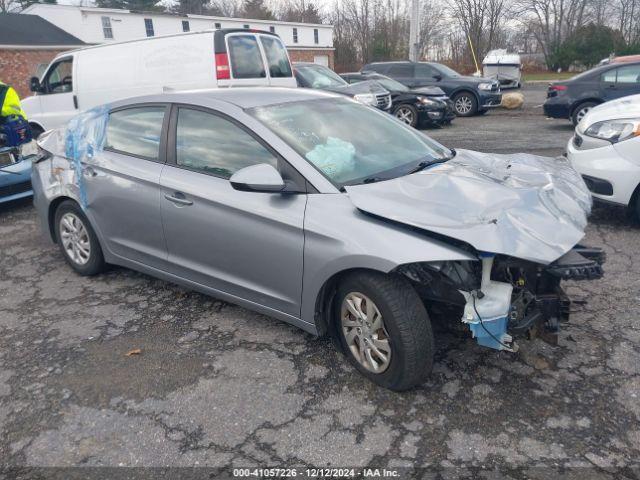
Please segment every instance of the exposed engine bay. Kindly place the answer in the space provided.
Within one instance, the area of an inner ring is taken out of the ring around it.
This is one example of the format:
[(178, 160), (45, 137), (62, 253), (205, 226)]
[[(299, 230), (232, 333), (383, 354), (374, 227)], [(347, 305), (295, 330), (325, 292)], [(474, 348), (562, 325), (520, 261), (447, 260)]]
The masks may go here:
[(577, 245), (548, 266), (508, 256), (479, 252), (479, 261), (426, 262), (399, 266), (395, 271), (408, 277), (424, 301), (432, 318), (460, 319), (480, 345), (500, 350), (517, 351), (517, 345), (513, 339), (519, 337), (538, 337), (551, 344), (557, 344), (559, 325), (569, 319), (571, 301), (560, 285), (563, 280), (591, 280), (603, 277), (604, 252), (600, 249)]

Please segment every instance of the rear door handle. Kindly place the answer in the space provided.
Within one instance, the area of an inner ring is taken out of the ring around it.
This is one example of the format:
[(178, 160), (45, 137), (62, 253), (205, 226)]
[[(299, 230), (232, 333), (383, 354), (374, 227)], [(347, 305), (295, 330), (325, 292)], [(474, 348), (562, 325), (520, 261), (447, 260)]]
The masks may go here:
[(174, 194), (172, 195), (164, 195), (165, 199), (166, 199), (173, 203), (177, 205), (185, 206), (189, 206), (193, 204), (193, 201), (187, 199), (183, 193), (179, 192), (174, 192)]

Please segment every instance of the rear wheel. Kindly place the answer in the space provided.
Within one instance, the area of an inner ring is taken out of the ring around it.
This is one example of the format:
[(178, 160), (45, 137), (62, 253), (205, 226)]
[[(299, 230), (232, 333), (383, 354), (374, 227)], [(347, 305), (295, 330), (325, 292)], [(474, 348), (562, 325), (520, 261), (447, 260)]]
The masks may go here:
[(588, 111), (598, 104), (594, 102), (583, 102), (576, 107), (573, 112), (572, 117), (572, 122), (575, 127), (582, 119), (588, 112)]
[(395, 109), (394, 114), (398, 119), (404, 123), (413, 127), (417, 126), (418, 117), (418, 113), (416, 108), (410, 105), (400, 105)]
[(433, 363), (433, 336), (428, 314), (418, 295), (408, 281), (403, 278), (376, 273), (360, 273), (351, 275), (343, 280), (339, 286), (335, 306), (336, 332), (342, 349), (359, 372), (378, 385), (396, 391), (406, 390), (422, 383), (431, 371)]
[(457, 115), (463, 117), (467, 117), (475, 115), (477, 113), (478, 107), (477, 101), (475, 97), (472, 93), (468, 92), (462, 92), (457, 94), (453, 97), (454, 107)]
[(55, 214), (55, 228), (56, 238), (67, 263), (79, 274), (85, 276), (94, 275), (104, 270), (105, 266), (103, 254), (98, 239), (89, 222), (79, 206), (74, 202), (69, 200), (61, 203), (58, 207)]

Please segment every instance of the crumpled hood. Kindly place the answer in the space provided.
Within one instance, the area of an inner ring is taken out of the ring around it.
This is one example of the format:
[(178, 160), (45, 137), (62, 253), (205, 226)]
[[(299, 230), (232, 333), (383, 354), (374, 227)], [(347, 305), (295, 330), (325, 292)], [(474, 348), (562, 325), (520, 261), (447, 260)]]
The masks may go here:
[(591, 207), (591, 196), (581, 177), (564, 158), (552, 158), (523, 154), (500, 155), (458, 150), (456, 158), (417, 173), (386, 181), (345, 187), (350, 199), (358, 209), (374, 215), (466, 242), (478, 250), (511, 256), (544, 264), (551, 263), (568, 251), (582, 239)]

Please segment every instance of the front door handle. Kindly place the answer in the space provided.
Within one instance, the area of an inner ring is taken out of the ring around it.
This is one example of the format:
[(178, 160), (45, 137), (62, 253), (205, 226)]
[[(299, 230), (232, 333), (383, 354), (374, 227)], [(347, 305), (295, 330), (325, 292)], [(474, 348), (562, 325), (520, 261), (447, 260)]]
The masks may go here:
[(164, 195), (165, 199), (166, 199), (173, 203), (177, 205), (185, 206), (189, 206), (193, 204), (193, 201), (189, 200), (185, 197), (185, 195), (180, 192), (174, 192), (174, 194), (172, 195)]

